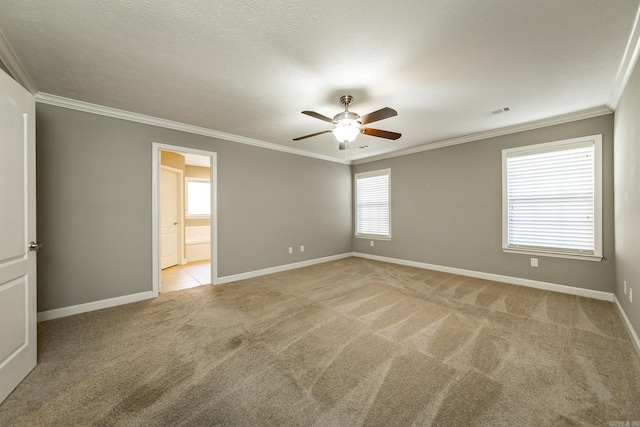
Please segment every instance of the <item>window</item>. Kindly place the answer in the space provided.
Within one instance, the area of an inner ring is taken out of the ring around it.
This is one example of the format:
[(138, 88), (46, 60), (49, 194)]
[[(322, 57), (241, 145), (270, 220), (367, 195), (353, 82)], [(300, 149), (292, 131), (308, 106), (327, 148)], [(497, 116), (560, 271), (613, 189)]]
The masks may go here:
[(211, 193), (210, 180), (194, 178), (186, 178), (186, 218), (203, 217), (210, 217), (211, 200), (210, 195)]
[(601, 169), (602, 135), (595, 135), (586, 137), (503, 150), (502, 154), (503, 172), (503, 251), (508, 252), (526, 253), (579, 259), (602, 260), (602, 235), (601, 214), (602, 210)]
[(356, 237), (386, 239), (390, 239), (390, 169), (386, 169), (372, 172), (355, 174), (356, 224)]

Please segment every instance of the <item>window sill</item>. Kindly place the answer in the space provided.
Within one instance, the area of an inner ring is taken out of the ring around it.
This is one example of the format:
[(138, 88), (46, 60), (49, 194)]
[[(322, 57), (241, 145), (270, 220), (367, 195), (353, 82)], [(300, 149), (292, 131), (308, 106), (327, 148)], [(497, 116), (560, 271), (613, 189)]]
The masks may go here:
[(589, 254), (582, 255), (571, 253), (552, 252), (548, 251), (527, 249), (523, 249), (503, 248), (503, 252), (508, 253), (527, 255), (541, 256), (559, 258), (598, 262), (602, 261), (603, 257), (599, 255), (587, 255)]
[(374, 240), (391, 241), (391, 236), (368, 235), (361, 234), (357, 234), (356, 233), (355, 238), (363, 239)]

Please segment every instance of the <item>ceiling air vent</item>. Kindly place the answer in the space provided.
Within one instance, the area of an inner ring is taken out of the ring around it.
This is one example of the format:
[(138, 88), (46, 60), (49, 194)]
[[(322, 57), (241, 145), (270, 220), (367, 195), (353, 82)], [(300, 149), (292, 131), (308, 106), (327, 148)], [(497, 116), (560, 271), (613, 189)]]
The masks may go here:
[(482, 116), (488, 117), (504, 113), (508, 112), (511, 110), (510, 107), (503, 107), (503, 108), (495, 110), (482, 113), (484, 115)]

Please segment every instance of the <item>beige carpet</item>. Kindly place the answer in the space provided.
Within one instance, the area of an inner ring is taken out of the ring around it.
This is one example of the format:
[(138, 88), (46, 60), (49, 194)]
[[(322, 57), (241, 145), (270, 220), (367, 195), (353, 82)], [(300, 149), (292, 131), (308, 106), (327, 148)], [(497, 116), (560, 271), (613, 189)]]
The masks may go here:
[(297, 425), (301, 426), (398, 425), (510, 425), (629, 425), (640, 420), (640, 360), (612, 303), (419, 269), (352, 258), (221, 286), (205, 286), (162, 295), (157, 299), (41, 323), (39, 327), (39, 365), (0, 407), (0, 425)]

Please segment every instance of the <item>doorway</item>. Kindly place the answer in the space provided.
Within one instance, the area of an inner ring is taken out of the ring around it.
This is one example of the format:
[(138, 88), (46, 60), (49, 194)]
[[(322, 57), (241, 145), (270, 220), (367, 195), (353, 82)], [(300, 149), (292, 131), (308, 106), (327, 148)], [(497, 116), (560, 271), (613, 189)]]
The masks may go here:
[(164, 144), (153, 143), (152, 162), (152, 267), (153, 295), (156, 296), (160, 293), (213, 283), (217, 280), (217, 212), (216, 205), (217, 183), (217, 153)]

